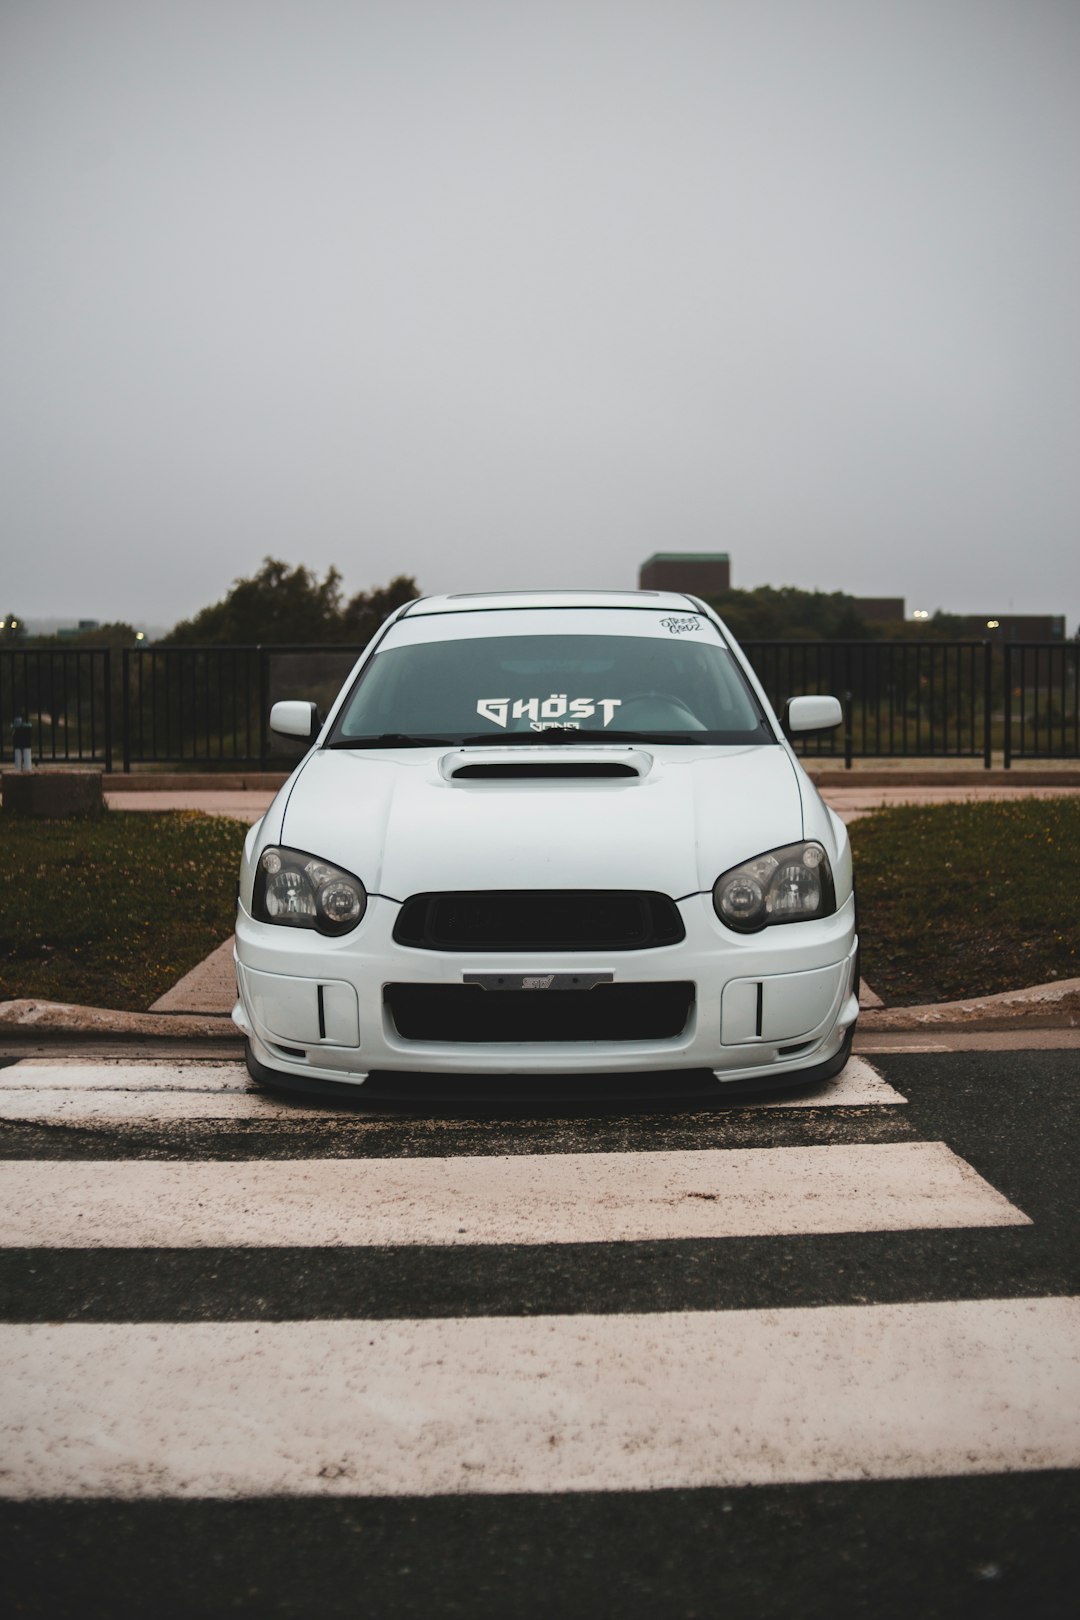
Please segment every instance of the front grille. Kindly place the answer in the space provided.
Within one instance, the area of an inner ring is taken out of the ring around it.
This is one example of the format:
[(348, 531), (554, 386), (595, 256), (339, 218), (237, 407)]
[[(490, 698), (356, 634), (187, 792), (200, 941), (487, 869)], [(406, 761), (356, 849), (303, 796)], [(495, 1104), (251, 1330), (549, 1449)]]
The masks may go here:
[(490, 991), (474, 985), (448, 986), (389, 984), (384, 990), (386, 1004), (398, 1035), (405, 1040), (458, 1043), (523, 1042), (529, 1043), (653, 1041), (678, 1037), (686, 1027), (693, 1004), (695, 986), (687, 981), (644, 984), (602, 985), (586, 991)]
[(403, 904), (393, 931), (395, 942), (427, 950), (529, 952), (571, 950), (636, 950), (679, 943), (686, 936), (679, 910), (669, 897), (653, 892), (556, 890), (550, 891), (469, 891), (413, 895)]

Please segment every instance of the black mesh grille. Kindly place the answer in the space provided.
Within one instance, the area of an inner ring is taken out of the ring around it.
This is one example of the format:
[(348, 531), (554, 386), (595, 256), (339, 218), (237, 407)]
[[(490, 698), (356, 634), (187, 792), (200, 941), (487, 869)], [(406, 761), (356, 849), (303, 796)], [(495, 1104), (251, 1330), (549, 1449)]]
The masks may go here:
[(517, 1042), (551, 1043), (589, 1041), (622, 1042), (667, 1039), (680, 1035), (686, 1026), (694, 1000), (694, 985), (688, 982), (604, 985), (585, 991), (492, 991), (474, 985), (440, 986), (393, 984), (385, 986), (385, 1000), (398, 1035), (407, 1040), (460, 1043)]
[(686, 935), (678, 909), (670, 898), (654, 893), (573, 890), (569, 891), (468, 891), (411, 896), (401, 908), (393, 933), (398, 943), (429, 950), (456, 951), (485, 951), (634, 950), (679, 943)]

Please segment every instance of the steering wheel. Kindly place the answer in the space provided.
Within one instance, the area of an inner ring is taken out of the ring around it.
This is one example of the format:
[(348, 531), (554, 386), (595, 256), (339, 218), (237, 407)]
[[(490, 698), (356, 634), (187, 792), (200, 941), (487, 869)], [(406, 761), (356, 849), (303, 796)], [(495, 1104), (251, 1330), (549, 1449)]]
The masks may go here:
[(622, 710), (628, 708), (638, 702), (648, 702), (662, 704), (679, 711), (692, 722), (692, 729), (706, 729), (698, 717), (690, 708), (687, 703), (675, 694), (664, 692), (643, 691), (630, 694), (622, 700)]

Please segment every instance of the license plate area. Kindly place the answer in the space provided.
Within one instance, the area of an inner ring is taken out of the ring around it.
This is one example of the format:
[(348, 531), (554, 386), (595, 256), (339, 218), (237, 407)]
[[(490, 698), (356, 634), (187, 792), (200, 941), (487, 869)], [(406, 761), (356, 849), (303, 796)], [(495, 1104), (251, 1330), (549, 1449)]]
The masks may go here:
[[(385, 1005), (394, 1029), (402, 1040), (462, 1044), (513, 1043), (543, 1044), (592, 1042), (617, 1043), (668, 1040), (681, 1036), (688, 1026), (694, 1002), (694, 984), (687, 982), (613, 984), (602, 982), (582, 993), (581, 988), (543, 990), (507, 988), (493, 994), (475, 982), (458, 985), (387, 984), (384, 989)], [(548, 975), (521, 976), (543, 978)]]

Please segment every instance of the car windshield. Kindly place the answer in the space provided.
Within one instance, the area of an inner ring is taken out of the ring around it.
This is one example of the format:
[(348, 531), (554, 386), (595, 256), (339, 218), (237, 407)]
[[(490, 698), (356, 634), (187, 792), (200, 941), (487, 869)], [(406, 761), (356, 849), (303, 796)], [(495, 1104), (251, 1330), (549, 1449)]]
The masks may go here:
[(390, 640), (364, 667), (327, 740), (330, 747), (433, 745), (550, 741), (643, 740), (695, 744), (768, 744), (776, 741), (743, 674), (711, 625), (698, 619), (696, 636), (593, 633), (507, 634), (456, 635), (396, 646)]

